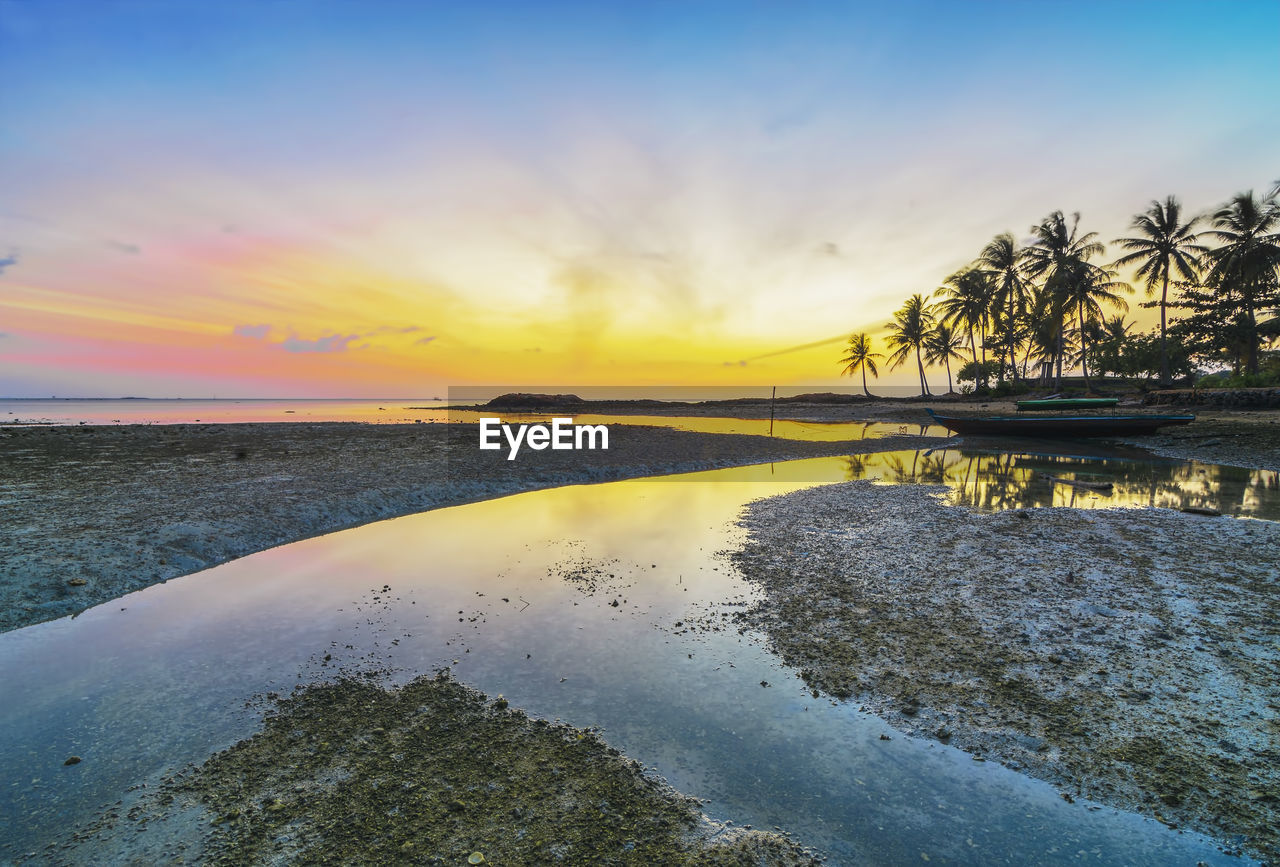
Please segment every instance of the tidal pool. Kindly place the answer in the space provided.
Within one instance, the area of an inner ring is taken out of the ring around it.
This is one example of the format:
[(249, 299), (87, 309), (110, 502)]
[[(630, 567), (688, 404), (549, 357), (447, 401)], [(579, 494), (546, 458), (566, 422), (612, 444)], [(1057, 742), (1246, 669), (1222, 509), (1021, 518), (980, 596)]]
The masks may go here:
[[(854, 706), (810, 696), (797, 676), (734, 626), (710, 630), (754, 597), (718, 553), (736, 544), (735, 516), (752, 499), (853, 477), (911, 480), (953, 482), (955, 497), (1006, 505), (1032, 502), (975, 493), (1013, 465), (1034, 476), (1040, 461), (939, 451), (811, 460), (541, 491), (410, 516), (287, 545), (123, 597), (82, 614), (0, 635), (0, 817), (1, 860), (39, 852), (143, 781), (153, 786), (168, 769), (201, 760), (256, 728), (249, 697), (331, 674), (337, 665), (393, 666), (401, 679), (449, 666), (457, 678), (535, 715), (603, 728), (606, 740), (706, 803), (706, 813), (767, 829), (778, 826), (830, 854), (833, 862), (1072, 863), (1241, 863), (1198, 834), (1177, 832), (1134, 814), (1061, 798), (1055, 788), (947, 746), (900, 735)], [(1259, 503), (1251, 514), (1275, 514), (1276, 478), (1225, 483), (1218, 473), (1203, 495)], [(1188, 465), (1150, 462), (1133, 483), (1147, 491), (1154, 472), (1167, 484)], [(1104, 462), (1075, 458), (1070, 472), (1124, 474)], [(941, 479), (919, 470), (941, 457)]]

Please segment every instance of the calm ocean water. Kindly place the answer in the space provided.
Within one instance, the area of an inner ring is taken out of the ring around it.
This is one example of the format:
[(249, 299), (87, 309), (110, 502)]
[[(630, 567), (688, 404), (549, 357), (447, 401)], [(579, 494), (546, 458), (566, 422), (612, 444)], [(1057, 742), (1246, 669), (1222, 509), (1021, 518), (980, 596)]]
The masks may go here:
[(384, 423), (445, 421), (447, 402), (440, 399), (399, 398), (378, 400), (354, 399), (0, 399), (0, 423), (75, 424), (159, 424), (315, 421), (350, 421)]

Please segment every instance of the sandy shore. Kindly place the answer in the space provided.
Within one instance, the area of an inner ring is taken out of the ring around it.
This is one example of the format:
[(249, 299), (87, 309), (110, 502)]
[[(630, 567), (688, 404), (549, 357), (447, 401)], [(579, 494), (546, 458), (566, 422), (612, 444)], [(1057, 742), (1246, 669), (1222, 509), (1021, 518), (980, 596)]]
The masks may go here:
[(532, 489), (779, 460), (884, 449), (926, 446), (935, 440), (907, 437), (852, 443), (804, 443), (750, 436), (709, 435), (640, 426), (613, 426), (609, 451), (522, 452), (516, 461), (506, 462), (504, 453), (479, 450), (476, 426), (411, 424), (283, 423), (269, 424), (0, 428), (0, 631), (71, 614), (138, 589), (273, 546), (390, 517)]
[(937, 739), (1058, 784), (1067, 798), (1083, 796), (1155, 816), (1172, 825), (1187, 825), (1266, 859), (1280, 858), (1280, 709), (1275, 686), (1280, 680), (1280, 523), (1194, 516), (1161, 509), (1090, 511), (1056, 508), (986, 514), (944, 504), (935, 495), (945, 489), (922, 486), (883, 487), (857, 481), (755, 502), (743, 520), (750, 539), (732, 560), (767, 596), (743, 616), (814, 689), (859, 703), (905, 732)]

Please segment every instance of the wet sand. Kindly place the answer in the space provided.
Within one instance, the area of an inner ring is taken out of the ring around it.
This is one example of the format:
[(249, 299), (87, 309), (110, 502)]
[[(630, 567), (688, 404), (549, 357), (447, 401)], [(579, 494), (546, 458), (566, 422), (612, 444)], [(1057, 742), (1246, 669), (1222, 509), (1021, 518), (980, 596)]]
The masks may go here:
[(945, 742), (1061, 786), (1064, 798), (1084, 797), (1157, 817), (1172, 826), (1187, 825), (1268, 860), (1280, 858), (1280, 710), (1274, 685), (1280, 681), (1280, 523), (1203, 517), (1161, 509), (1088, 511), (1049, 507), (988, 514), (942, 503), (934, 486), (885, 487), (854, 481), (755, 502), (743, 520), (750, 539), (731, 558), (746, 578), (763, 588), (766, 598), (743, 615), (743, 625), (758, 630), (814, 690), (859, 703), (904, 732)]
[(479, 451), (477, 426), (432, 424), (281, 423), (216, 425), (27, 427), (0, 427), (0, 631), (72, 614), (138, 589), (264, 549), (382, 519), (533, 489), (798, 458), (930, 445), (939, 440), (907, 437), (849, 443), (807, 443), (740, 435), (710, 435), (640, 426), (612, 426), (609, 451), (528, 451), (507, 462), (505, 452)]

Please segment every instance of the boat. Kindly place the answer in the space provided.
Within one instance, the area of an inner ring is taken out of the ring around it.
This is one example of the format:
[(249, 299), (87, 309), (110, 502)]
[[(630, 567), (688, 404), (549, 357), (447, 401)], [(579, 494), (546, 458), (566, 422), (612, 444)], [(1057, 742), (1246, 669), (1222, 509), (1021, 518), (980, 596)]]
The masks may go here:
[(958, 434), (1035, 437), (1074, 438), (1136, 435), (1153, 433), (1161, 427), (1189, 424), (1196, 418), (1191, 414), (1167, 415), (1120, 415), (1116, 414), (1096, 415), (1012, 416), (945, 416), (926, 409), (935, 422)]
[(1094, 409), (1114, 407), (1118, 404), (1119, 398), (1050, 398), (1021, 400), (1017, 401), (1017, 411), (1075, 410)]

